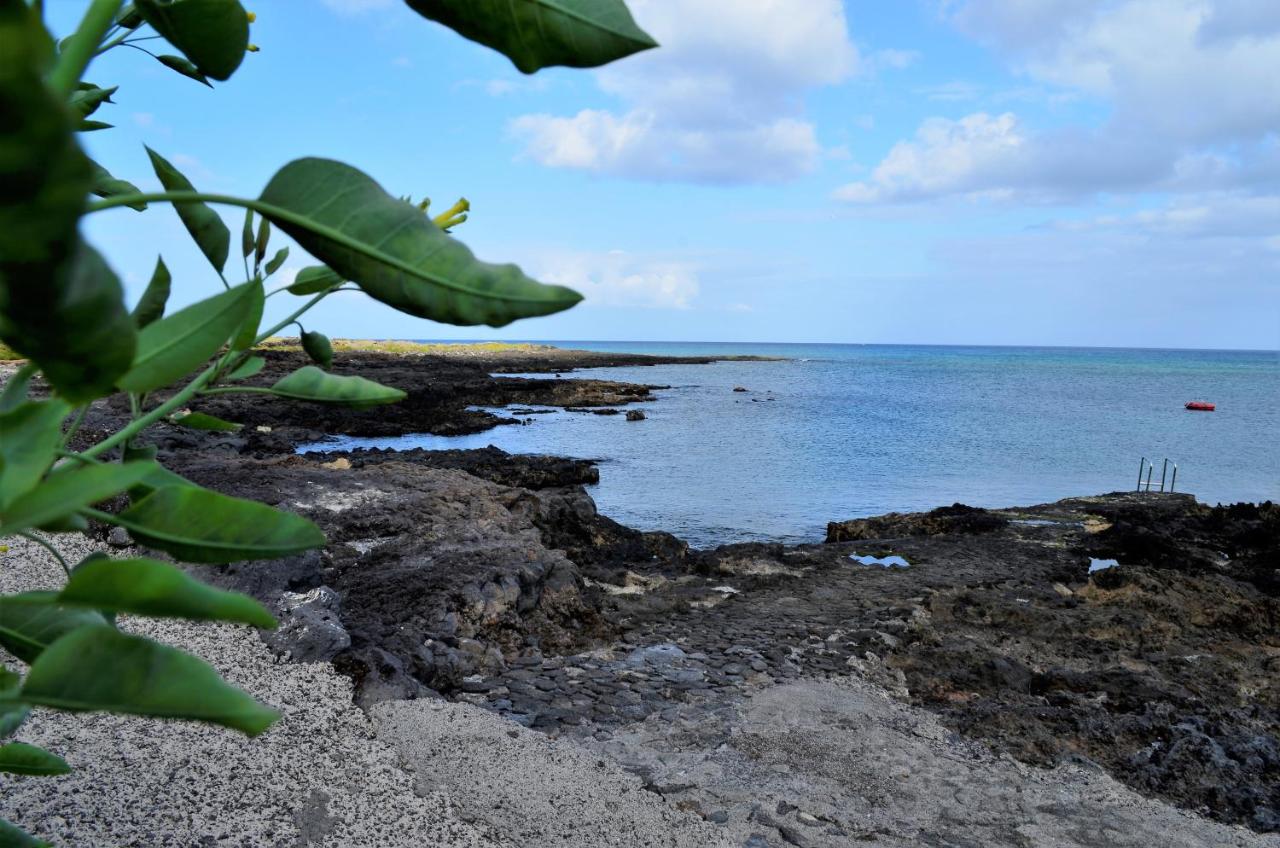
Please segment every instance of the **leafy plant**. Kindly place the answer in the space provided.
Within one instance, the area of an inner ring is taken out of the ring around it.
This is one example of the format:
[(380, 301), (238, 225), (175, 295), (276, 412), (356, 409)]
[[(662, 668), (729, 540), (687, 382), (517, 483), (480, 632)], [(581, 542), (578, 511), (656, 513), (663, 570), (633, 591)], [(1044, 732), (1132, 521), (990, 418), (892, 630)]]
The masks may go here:
[[(163, 192), (143, 192), (85, 156), (76, 134), (110, 128), (92, 117), (117, 91), (83, 79), (94, 57), (126, 44), (150, 55), (164, 67), (204, 85), (229, 79), (245, 59), (253, 16), (234, 0), (89, 0), (76, 32), (56, 43), (44, 24), (42, 0), (0, 0), (0, 355), (26, 359), (0, 392), (0, 537), (18, 536), (44, 548), (62, 565), (67, 579), (61, 590), (0, 596), (0, 644), (26, 671), (0, 666), (0, 770), (25, 775), (60, 775), (70, 768), (58, 755), (7, 738), (19, 730), (32, 707), (186, 718), (223, 725), (253, 735), (265, 731), (278, 714), (222, 681), (203, 660), (116, 628), (116, 614), (234, 622), (267, 629), (276, 625), (270, 613), (252, 598), (210, 588), (174, 565), (148, 558), (113, 560), (99, 553), (73, 566), (59, 553), (58, 534), (85, 531), (92, 520), (125, 528), (141, 543), (181, 561), (206, 564), (281, 557), (325, 544), (319, 528), (299, 516), (199, 487), (162, 466), (137, 437), (158, 421), (211, 431), (238, 427), (192, 408), (205, 396), (256, 391), (299, 401), (361, 407), (397, 402), (405, 393), (360, 377), (329, 374), (334, 348), (325, 335), (302, 328), (302, 347), (314, 362), (265, 388), (240, 385), (265, 365), (251, 350), (336, 292), (356, 290), (412, 316), (454, 324), (494, 326), (568, 309), (581, 298), (570, 289), (538, 283), (513, 266), (482, 263), (448, 232), (467, 219), (465, 199), (433, 219), (422, 205), (399, 199), (349, 164), (305, 157), (281, 167), (256, 199), (204, 193), (157, 151), (146, 150)], [(552, 64), (595, 67), (656, 45), (632, 20), (623, 0), (407, 0), (419, 14), (504, 53), (527, 74)], [(116, 273), (81, 234), (81, 219), (117, 208), (149, 213), (170, 205), (210, 264), (222, 291), (166, 316), (172, 276), (161, 258), (142, 297), (129, 309)], [(133, 416), (122, 428), (78, 452), (69, 448), (91, 404), (118, 392), (126, 395)], [(304, 270), (290, 285), (266, 290), (288, 256), (287, 246), (268, 257), (273, 227), (285, 233), (323, 264)], [(244, 280), (231, 283), (232, 234), (214, 206), (246, 210), (239, 246)], [(284, 294), (307, 298), (284, 321), (263, 328), (266, 299)], [(0, 848), (44, 844), (0, 820)], [(156, 54), (136, 42), (158, 39), (177, 52)], [(113, 513), (101, 505), (122, 495), (129, 505)], [(32, 395), (37, 375), (49, 388), (47, 395)]]

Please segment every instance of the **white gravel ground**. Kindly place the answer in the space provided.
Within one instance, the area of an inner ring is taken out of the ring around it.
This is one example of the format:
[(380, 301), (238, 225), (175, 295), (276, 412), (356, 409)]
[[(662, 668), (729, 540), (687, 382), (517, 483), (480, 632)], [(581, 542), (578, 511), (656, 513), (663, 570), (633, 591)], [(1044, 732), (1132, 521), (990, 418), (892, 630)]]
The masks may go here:
[[(59, 846), (333, 846), (442, 846), (508, 846), (460, 818), (445, 793), (418, 793), (390, 746), (377, 740), (367, 717), (352, 704), (350, 682), (326, 664), (279, 664), (252, 631), (244, 627), (133, 620), (128, 628), (177, 646), (206, 659), (229, 680), (285, 714), (283, 719), (256, 740), (216, 727), (129, 717), (38, 712), (20, 729), (16, 738), (62, 754), (76, 771), (59, 779), (0, 776), (0, 814)], [(0, 558), (0, 593), (57, 587), (61, 572), (48, 556), (33, 545), (18, 540)]]

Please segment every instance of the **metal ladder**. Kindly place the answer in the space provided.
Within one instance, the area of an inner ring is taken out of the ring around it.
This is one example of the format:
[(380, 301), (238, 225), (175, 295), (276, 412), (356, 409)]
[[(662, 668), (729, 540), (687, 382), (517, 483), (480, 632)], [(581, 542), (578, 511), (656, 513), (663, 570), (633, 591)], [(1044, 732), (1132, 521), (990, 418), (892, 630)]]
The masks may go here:
[[(1137, 485), (1135, 491), (1140, 492), (1151, 492), (1154, 485), (1152, 479), (1154, 464), (1143, 457), (1140, 462)], [(1170, 465), (1169, 458), (1163, 458), (1162, 473), (1159, 484), (1159, 492), (1165, 492), (1165, 484)], [(1169, 481), (1168, 493), (1175, 493), (1176, 480), (1178, 468), (1176, 462), (1172, 466), (1172, 477)], [(1143, 475), (1146, 471), (1146, 479), (1144, 482)]]

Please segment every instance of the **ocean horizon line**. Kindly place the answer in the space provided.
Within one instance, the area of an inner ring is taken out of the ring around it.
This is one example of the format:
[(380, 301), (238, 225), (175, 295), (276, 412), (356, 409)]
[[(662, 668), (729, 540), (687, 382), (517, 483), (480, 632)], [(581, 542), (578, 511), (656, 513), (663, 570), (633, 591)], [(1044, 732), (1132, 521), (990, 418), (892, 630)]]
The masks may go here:
[(557, 345), (578, 344), (604, 345), (609, 344), (632, 345), (710, 345), (727, 346), (826, 347), (975, 349), (1099, 351), (1238, 353), (1257, 354), (1280, 354), (1280, 349), (1193, 347), (1166, 347), (1099, 345), (1041, 345), (1019, 344), (883, 342), (831, 342), (721, 341), (632, 339), (432, 339), (380, 337), (372, 341), (401, 341), (426, 344), (531, 344)]

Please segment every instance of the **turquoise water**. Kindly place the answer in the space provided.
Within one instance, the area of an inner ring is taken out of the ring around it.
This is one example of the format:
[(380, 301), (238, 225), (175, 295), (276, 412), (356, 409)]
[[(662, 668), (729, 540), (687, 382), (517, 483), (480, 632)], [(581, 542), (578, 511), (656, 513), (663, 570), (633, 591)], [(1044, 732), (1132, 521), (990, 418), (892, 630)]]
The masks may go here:
[[(1268, 352), (961, 347), (557, 342), (560, 346), (624, 352), (682, 355), (757, 354), (786, 357), (789, 361), (583, 370), (572, 375), (667, 385), (645, 409), (646, 422), (560, 411), (531, 417), (532, 423), (464, 437), (411, 436), (379, 440), (344, 440), (343, 446), (499, 447), (512, 452), (567, 455), (601, 460), (601, 482), (592, 492), (604, 513), (635, 528), (669, 530), (700, 546), (747, 540), (818, 541), (827, 521), (959, 503), (991, 507), (1021, 505), (1135, 487), (1140, 457), (1161, 461), (1166, 457), (1178, 465), (1177, 487), (1207, 502), (1280, 499), (1280, 353)], [(1187, 400), (1212, 400), (1219, 411), (1198, 414), (1182, 409)]]

